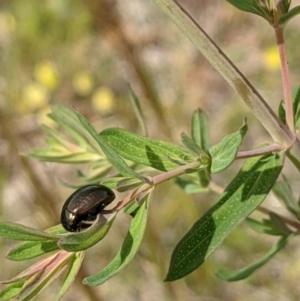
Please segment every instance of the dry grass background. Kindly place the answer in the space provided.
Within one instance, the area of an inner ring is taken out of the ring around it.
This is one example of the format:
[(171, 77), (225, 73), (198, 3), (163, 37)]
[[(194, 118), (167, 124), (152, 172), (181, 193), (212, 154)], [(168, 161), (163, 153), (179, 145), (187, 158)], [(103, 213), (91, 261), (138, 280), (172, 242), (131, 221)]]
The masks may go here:
[[(71, 183), (76, 181), (77, 166), (43, 163), (21, 157), (19, 153), (30, 152), (33, 148), (43, 146), (45, 137), (38, 124), (45, 121), (45, 115), (53, 103), (76, 107), (100, 130), (113, 125), (137, 132), (137, 122), (130, 106), (126, 83), (131, 84), (138, 95), (146, 118), (150, 136), (179, 143), (179, 135), (182, 131), (189, 132), (191, 113), (200, 106), (206, 113), (210, 122), (211, 142), (215, 143), (241, 125), (243, 116), (248, 116), (249, 130), (242, 148), (249, 149), (271, 140), (265, 131), (225, 82), (186, 38), (159, 9), (152, 1), (92, 0), (54, 0), (36, 1), (0, 0), (0, 125), (0, 212), (1, 220), (16, 222), (42, 229), (58, 224), (61, 205), (72, 191), (59, 185), (57, 178)], [(98, 288), (89, 288), (79, 284), (82, 278), (99, 270), (112, 258), (122, 243), (129, 221), (125, 216), (119, 218), (103, 242), (89, 250), (79, 277), (63, 300), (142, 300), (199, 300), (203, 301), (300, 300), (299, 280), (300, 275), (299, 244), (295, 240), (267, 265), (244, 282), (226, 283), (216, 279), (212, 272), (219, 267), (239, 268), (260, 257), (274, 240), (264, 236), (258, 236), (243, 225), (231, 234), (222, 247), (199, 269), (184, 279), (171, 283), (163, 283), (172, 250), (180, 238), (194, 222), (218, 197), (213, 193), (188, 196), (172, 183), (166, 183), (157, 189), (151, 208), (146, 236), (140, 250), (132, 263), (119, 274)], [(261, 18), (238, 11), (223, 0), (180, 0), (182, 4), (244, 73), (276, 110), (282, 96), (281, 81), (277, 60), (274, 56), (274, 37), (271, 27)], [(299, 17), (291, 21), (285, 32), (293, 87), (299, 83), (299, 40), (300, 24)], [(10, 278), (27, 266), (29, 262), (17, 263), (4, 260), (5, 254), (14, 243), (0, 238), (0, 280)], [(219, 185), (226, 186), (242, 162), (238, 162), (214, 179)], [(36, 299), (50, 301), (59, 284), (59, 279)], [(289, 165), (285, 170), (297, 184), (299, 176)], [(268, 204), (277, 210), (282, 210), (273, 198), (269, 198)], [(293, 1), (293, 5), (300, 5), (300, 1)]]

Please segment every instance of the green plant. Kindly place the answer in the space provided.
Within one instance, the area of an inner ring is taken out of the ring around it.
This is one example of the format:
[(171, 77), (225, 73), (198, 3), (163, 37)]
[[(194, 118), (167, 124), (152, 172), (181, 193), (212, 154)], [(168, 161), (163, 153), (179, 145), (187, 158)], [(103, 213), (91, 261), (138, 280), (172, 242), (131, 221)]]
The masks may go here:
[[(137, 251), (142, 241), (147, 219), (147, 210), (151, 203), (154, 189), (162, 182), (175, 178), (178, 184), (189, 194), (208, 190), (212, 188), (211, 175), (223, 171), (237, 159), (247, 159), (236, 176), (228, 185), (217, 201), (192, 227), (174, 249), (166, 281), (171, 281), (184, 277), (200, 266), (241, 222), (246, 219), (249, 226), (259, 232), (279, 236), (278, 241), (265, 256), (255, 263), (239, 271), (220, 271), (216, 274), (224, 280), (231, 281), (244, 279), (269, 260), (284, 247), (288, 239), (296, 235), (300, 229), (299, 217), (300, 213), (299, 200), (294, 196), (286, 176), (282, 181), (276, 182), (285, 162), (285, 157), (289, 158), (296, 168), (300, 171), (300, 144), (295, 132), (300, 122), (300, 86), (296, 87), (291, 94), (283, 37), (283, 29), (287, 22), (299, 12), (299, 7), (289, 10), (291, 1), (229, 1), (239, 9), (257, 14), (267, 20), (274, 29), (281, 61), (284, 101), (280, 104), (278, 117), (249, 82), (199, 26), (177, 2), (170, 0), (154, 0), (190, 39), (234, 89), (248, 106), (273, 139), (273, 144), (261, 146), (257, 149), (243, 152), (238, 151), (248, 128), (246, 118), (238, 131), (224, 137), (218, 144), (210, 145), (208, 134), (208, 122), (203, 112), (199, 109), (194, 112), (191, 121), (191, 135), (181, 134), (182, 147), (169, 143), (148, 138), (117, 128), (108, 128), (99, 133), (79, 113), (60, 106), (54, 106), (49, 116), (60, 128), (43, 127), (49, 137), (47, 140), (48, 148), (35, 150), (29, 156), (39, 160), (64, 163), (89, 163), (94, 173), (87, 176), (80, 172), (77, 174), (82, 184), (99, 183), (128, 194), (109, 213), (101, 214), (88, 230), (74, 234), (66, 233), (60, 225), (44, 231), (40, 231), (12, 223), (0, 223), (0, 235), (6, 238), (23, 241), (9, 252), (8, 259), (19, 261), (34, 258), (50, 252), (56, 252), (6, 283), (5, 287), (0, 294), (0, 299), (5, 300), (19, 296), (19, 300), (30, 300), (56, 276), (68, 268), (67, 275), (55, 300), (61, 299), (76, 275), (84, 256), (85, 250), (98, 243), (106, 234), (122, 209), (131, 219), (129, 230), (120, 251), (106, 267), (94, 275), (87, 277), (83, 282), (91, 286), (100, 285), (113, 276), (129, 263)], [(272, 188), (281, 203), (295, 216), (292, 220), (274, 213), (260, 205)], [(147, 133), (136, 95), (131, 90), (132, 102), (144, 133)], [(258, 221), (247, 217), (256, 209), (268, 215), (268, 219)], [(154, 169), (157, 174), (151, 176)]]

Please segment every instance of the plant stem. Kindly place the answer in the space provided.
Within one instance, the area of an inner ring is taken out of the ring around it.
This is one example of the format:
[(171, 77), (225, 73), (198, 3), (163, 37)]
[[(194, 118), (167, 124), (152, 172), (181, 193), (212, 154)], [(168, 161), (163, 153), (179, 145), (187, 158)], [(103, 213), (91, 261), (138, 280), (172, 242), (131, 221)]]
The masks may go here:
[(279, 26), (278, 22), (276, 17), (273, 25), (275, 33), (278, 50), (280, 61), (283, 90), (285, 107), (285, 114), (287, 126), (289, 127), (291, 131), (295, 132), (294, 123), (294, 119), (292, 99), (291, 92), (290, 78), (289, 73), (286, 53), (283, 32), (283, 28)]
[(174, 169), (157, 175), (150, 179), (149, 183), (144, 184), (136, 189), (134, 190), (129, 194), (112, 209), (110, 210), (113, 211), (120, 210), (123, 208), (134, 199), (138, 196), (143, 194), (146, 193), (151, 190), (154, 186), (171, 179), (184, 173), (185, 173), (186, 170), (191, 169), (198, 168), (200, 164), (201, 163), (196, 161)]
[(198, 162), (193, 162), (179, 167), (177, 168), (164, 173), (162, 173), (153, 177), (152, 179), (153, 185), (156, 185), (175, 177), (185, 173), (185, 171), (189, 169), (193, 169), (199, 167), (200, 163), (200, 162), (196, 161)]
[[(274, 141), (279, 143), (285, 146), (290, 145), (294, 135), (289, 130), (279, 119), (264, 100), (258, 92), (250, 83), (246, 78), (221, 50), (211, 39), (207, 34), (186, 11), (181, 5), (174, 0), (153, 0), (173, 21), (195, 45), (212, 65), (224, 78), (241, 97), (246, 104), (250, 107), (254, 114), (272, 137)], [(300, 161), (300, 153), (298, 153), (299, 159)]]
[(246, 151), (238, 152), (236, 159), (240, 159), (247, 158), (251, 157), (258, 156), (269, 153), (274, 152), (278, 152), (282, 150), (283, 150), (282, 146), (279, 144), (274, 143), (266, 147), (258, 149)]

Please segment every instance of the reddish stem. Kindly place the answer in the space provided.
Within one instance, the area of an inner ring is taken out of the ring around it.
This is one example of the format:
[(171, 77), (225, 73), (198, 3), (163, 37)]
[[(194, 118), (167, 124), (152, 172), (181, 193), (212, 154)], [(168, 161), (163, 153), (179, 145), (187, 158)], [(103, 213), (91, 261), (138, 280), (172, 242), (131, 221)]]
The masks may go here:
[(281, 145), (275, 143), (266, 147), (258, 149), (246, 151), (238, 152), (236, 159), (240, 159), (252, 157), (258, 156), (269, 153), (274, 152), (278, 152), (282, 150), (283, 149)]
[(290, 79), (287, 59), (284, 40), (283, 32), (283, 28), (279, 26), (278, 22), (277, 21), (275, 17), (274, 25), (273, 25), (275, 33), (278, 50), (280, 61), (283, 90), (285, 107), (285, 114), (287, 126), (289, 127), (291, 131), (295, 132), (294, 123), (294, 118), (292, 101), (291, 90)]

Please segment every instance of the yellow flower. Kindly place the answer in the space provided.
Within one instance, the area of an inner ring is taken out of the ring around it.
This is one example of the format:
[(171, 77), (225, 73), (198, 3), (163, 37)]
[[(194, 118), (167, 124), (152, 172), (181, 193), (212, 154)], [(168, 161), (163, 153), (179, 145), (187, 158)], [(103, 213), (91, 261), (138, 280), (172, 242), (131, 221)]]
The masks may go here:
[(93, 80), (90, 74), (86, 72), (77, 72), (73, 77), (72, 84), (73, 82), (73, 87), (77, 94), (78, 94), (81, 96), (87, 96), (91, 91), (93, 87)]
[(37, 83), (33, 83), (24, 87), (22, 94), (21, 102), (18, 107), (18, 110), (22, 113), (32, 113), (43, 108), (47, 106), (49, 97), (48, 91), (41, 85)]
[(92, 97), (91, 105), (94, 110), (103, 113), (107, 113), (111, 110), (113, 106), (114, 96), (113, 92), (109, 89), (105, 87), (101, 87), (95, 91)]
[(268, 48), (264, 51), (263, 58), (264, 65), (269, 69), (274, 71), (279, 69), (280, 67), (280, 61), (278, 52), (277, 47), (273, 46)]
[(42, 62), (41, 62), (35, 66), (34, 71), (34, 76), (37, 81), (47, 88), (47, 89), (52, 90), (56, 88), (58, 84), (58, 75), (56, 70), (54, 66), (51, 62), (46, 61)]

